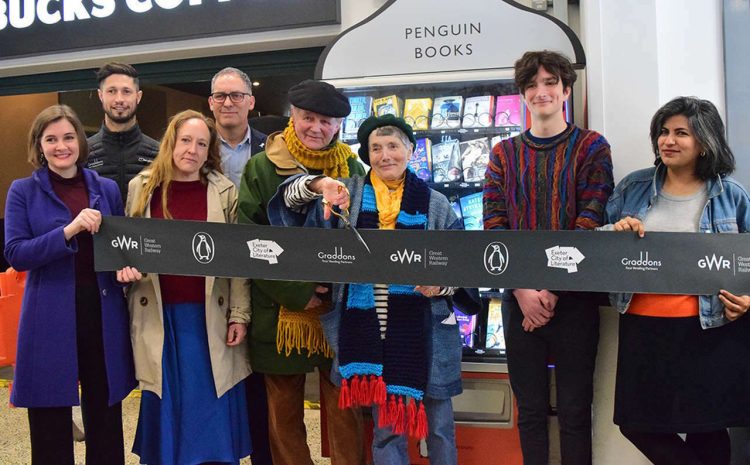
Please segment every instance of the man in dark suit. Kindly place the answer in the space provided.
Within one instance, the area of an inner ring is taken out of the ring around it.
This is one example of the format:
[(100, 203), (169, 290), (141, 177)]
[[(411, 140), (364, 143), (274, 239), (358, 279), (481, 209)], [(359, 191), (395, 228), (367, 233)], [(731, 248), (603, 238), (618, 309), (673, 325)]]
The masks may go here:
[(215, 119), (221, 142), (222, 171), (239, 188), (241, 177), (247, 162), (253, 154), (260, 152), (265, 148), (266, 135), (250, 127), (248, 121), (248, 115), (255, 105), (255, 99), (252, 93), (252, 82), (246, 73), (236, 68), (226, 67), (214, 75), (211, 82), (211, 94), (208, 100)]

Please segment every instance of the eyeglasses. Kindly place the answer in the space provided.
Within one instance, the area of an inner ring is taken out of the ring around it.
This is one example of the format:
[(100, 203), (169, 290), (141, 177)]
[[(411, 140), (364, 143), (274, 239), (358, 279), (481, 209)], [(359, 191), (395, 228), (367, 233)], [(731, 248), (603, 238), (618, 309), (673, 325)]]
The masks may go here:
[(212, 99), (218, 103), (223, 103), (228, 96), (232, 103), (240, 103), (244, 100), (245, 96), (250, 96), (253, 94), (241, 92), (230, 92), (232, 93), (215, 92), (210, 95)]

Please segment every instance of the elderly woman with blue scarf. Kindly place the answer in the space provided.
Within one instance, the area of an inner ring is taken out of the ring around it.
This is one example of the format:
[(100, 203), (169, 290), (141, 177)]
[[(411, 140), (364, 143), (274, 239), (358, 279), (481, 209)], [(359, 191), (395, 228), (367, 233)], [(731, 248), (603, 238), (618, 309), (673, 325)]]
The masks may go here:
[[(332, 378), (341, 382), (340, 408), (372, 406), (375, 424), (373, 458), (375, 464), (409, 464), (406, 436), (426, 438), (431, 463), (451, 465), (457, 463), (453, 414), (451, 397), (462, 392), (460, 373), (461, 343), (458, 327), (449, 302), (453, 288), (375, 284), (336, 284), (333, 289), (334, 310), (320, 318), (327, 338), (336, 355)], [(274, 225), (344, 228), (343, 222), (331, 214), (332, 207), (349, 208), (351, 223), (360, 229), (453, 229), (461, 227), (446, 197), (431, 189), (406, 167), (415, 145), (413, 130), (403, 119), (386, 115), (365, 119), (358, 132), (359, 156), (372, 167), (367, 176), (336, 180), (327, 177), (303, 175), (291, 178), (279, 187), (279, 191), (269, 204), (269, 218)]]

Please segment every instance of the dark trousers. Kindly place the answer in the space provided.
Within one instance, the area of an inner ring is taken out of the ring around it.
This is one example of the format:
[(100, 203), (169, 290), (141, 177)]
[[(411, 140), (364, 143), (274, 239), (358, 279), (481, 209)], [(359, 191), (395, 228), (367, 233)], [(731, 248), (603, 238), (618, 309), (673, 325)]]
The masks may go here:
[(250, 432), (252, 442), (253, 450), (251, 454), (251, 461), (253, 465), (273, 465), (271, 454), (269, 441), (268, 418), (268, 406), (265, 382), (263, 373), (253, 373), (245, 380), (245, 384)]
[[(124, 465), (124, 452), (121, 404), (108, 405), (108, 387), (104, 357), (101, 309), (97, 286), (76, 288), (76, 319), (78, 367), (81, 390), (81, 406), (86, 438), (86, 465)], [(74, 458), (72, 427), (72, 410), (69, 406), (56, 408), (28, 408), (33, 465), (74, 465)]]
[(622, 434), (629, 440), (655, 465), (729, 465), (731, 452), (729, 435), (727, 429), (703, 433), (687, 433), (685, 441), (677, 433), (654, 433), (638, 431), (624, 427), (620, 427)]
[(507, 316), (506, 331), (507, 355), (511, 386), (517, 401), (519, 412), (518, 422), (524, 465), (547, 465), (549, 448), (547, 420), (549, 409), (549, 393), (548, 362), (554, 362), (562, 465), (591, 465), (591, 406), (593, 394), (593, 375), (599, 335), (599, 319), (598, 306), (591, 296), (581, 293), (562, 293), (555, 309), (555, 314), (548, 324), (531, 332), (525, 332), (522, 326), (523, 314), (517, 302), (510, 293), (506, 293), (503, 303), (504, 316)]

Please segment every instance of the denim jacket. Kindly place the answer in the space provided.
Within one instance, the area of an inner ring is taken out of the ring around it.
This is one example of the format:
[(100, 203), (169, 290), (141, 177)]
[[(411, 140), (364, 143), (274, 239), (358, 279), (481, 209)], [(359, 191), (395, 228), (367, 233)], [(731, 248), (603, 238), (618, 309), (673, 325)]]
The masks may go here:
[[(726, 176), (717, 176), (707, 181), (708, 199), (700, 218), (699, 231), (706, 233), (746, 233), (750, 225), (750, 199), (746, 190), (733, 178)], [(629, 216), (643, 221), (647, 213), (663, 186), (667, 168), (660, 164), (658, 166), (633, 172), (622, 180), (616, 187), (606, 206), (606, 223), (612, 224), (624, 217)], [(724, 315), (724, 307), (717, 295), (699, 295), (699, 315), (702, 328), (707, 329), (721, 326), (729, 322)], [(621, 313), (627, 312), (633, 293), (610, 293), (610, 303)]]

